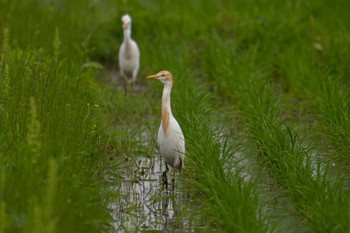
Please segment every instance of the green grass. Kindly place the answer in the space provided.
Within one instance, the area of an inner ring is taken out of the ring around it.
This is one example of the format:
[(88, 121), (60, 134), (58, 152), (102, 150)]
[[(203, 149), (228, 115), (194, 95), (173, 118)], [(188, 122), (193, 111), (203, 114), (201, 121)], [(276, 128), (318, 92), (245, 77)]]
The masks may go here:
[[(0, 0), (0, 232), (107, 232), (114, 228), (109, 207), (112, 202), (122, 206), (125, 197), (120, 188), (125, 180), (125, 170), (132, 171), (141, 157), (153, 160), (159, 156), (156, 144), (156, 136), (160, 121), (160, 105), (162, 86), (159, 82), (146, 80), (146, 76), (164, 69), (171, 71), (175, 80), (172, 96), (172, 109), (183, 130), (186, 140), (186, 169), (180, 175), (179, 192), (172, 196), (156, 189), (148, 201), (153, 204), (166, 200), (177, 202), (174, 206), (179, 209), (176, 219), (167, 218), (167, 227), (183, 231), (230, 232), (349, 232), (349, 133), (349, 31), (348, 2), (344, 0), (311, 2), (305, 1), (164, 1), (44, 1), (40, 0), (20, 1)], [(117, 54), (122, 38), (121, 15), (128, 12), (133, 18), (133, 38), (138, 42), (141, 52), (141, 67), (137, 83), (140, 91), (126, 94), (114, 79), (117, 72)], [(139, 203), (128, 203), (134, 208), (124, 212), (125, 231), (145, 230), (141, 221), (132, 228), (126, 224), (129, 218), (149, 219), (143, 211), (135, 212)], [(150, 224), (146, 230), (164, 230), (158, 226)]]
[[(22, 4), (2, 0), (2, 13), (4, 20), (1, 24), (2, 43), (1, 54), (1, 172), (1, 195), (2, 223), (1, 232), (86, 232), (106, 230), (111, 219), (102, 204), (108, 193), (101, 193), (104, 184), (99, 176), (103, 170), (99, 164), (103, 157), (99, 152), (99, 138), (103, 136), (97, 127), (100, 125), (97, 104), (97, 87), (93, 79), (94, 69), (82, 67), (87, 59), (83, 26), (78, 24), (67, 24), (61, 20), (61, 12), (53, 5), (31, 0)], [(77, 18), (72, 16), (68, 21), (73, 21)], [(79, 38), (68, 37), (78, 35)]]
[[(187, 181), (197, 189), (192, 191), (197, 202), (202, 203), (204, 208), (203, 212), (209, 214), (208, 222), (208, 226), (210, 230), (214, 229), (226, 232), (265, 232), (269, 228), (268, 219), (264, 218), (261, 213), (261, 207), (258, 202), (259, 197), (256, 191), (255, 183), (246, 173), (241, 161), (236, 152), (239, 144), (233, 143), (228, 136), (224, 136), (222, 131), (216, 128), (215, 123), (208, 119), (209, 109), (213, 109), (212, 107), (205, 109), (199, 108), (194, 111), (189, 108), (186, 112), (186, 118), (181, 121), (190, 126), (185, 132), (188, 151), (188, 176), (194, 180)], [(201, 103), (206, 100), (205, 95), (200, 98)]]
[[(295, 60), (283, 69), (289, 69), (293, 71), (288, 78), (288, 84), (292, 90), (296, 90), (297, 96), (304, 101), (308, 109), (308, 114), (313, 116), (317, 121), (318, 128), (315, 131), (323, 134), (330, 141), (328, 150), (336, 150), (329, 159), (336, 163), (341, 168), (349, 171), (349, 132), (349, 98), (347, 81), (342, 78), (342, 74), (338, 74), (331, 65), (324, 61), (325, 58), (316, 54), (312, 56), (307, 55), (299, 56), (300, 60), (292, 59)], [(289, 52), (287, 56), (292, 57), (298, 56), (295, 53), (301, 49), (297, 48)], [(334, 51), (327, 51), (327, 53), (335, 53), (331, 56), (339, 55)], [(320, 63), (316, 65), (310, 64), (312, 61)]]

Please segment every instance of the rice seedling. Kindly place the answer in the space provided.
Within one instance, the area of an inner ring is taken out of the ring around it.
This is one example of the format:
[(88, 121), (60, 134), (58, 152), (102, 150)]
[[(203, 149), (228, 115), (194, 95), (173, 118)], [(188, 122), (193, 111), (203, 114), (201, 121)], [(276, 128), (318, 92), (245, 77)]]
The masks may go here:
[[(100, 171), (99, 161), (103, 160), (98, 151), (98, 139), (103, 136), (98, 131), (99, 122), (97, 116), (99, 112), (96, 106), (95, 87), (92, 79), (94, 70), (90, 68), (82, 68), (87, 57), (78, 53), (67, 53), (66, 45), (80, 44), (79, 40), (66, 43), (64, 30), (59, 30), (58, 14), (51, 14), (51, 5), (38, 5), (39, 1), (31, 1), (32, 5), (10, 2), (0, 11), (6, 11), (6, 26), (2, 31), (1, 66), (1, 148), (0, 153), (2, 181), (1, 188), (2, 228), (3, 232), (61, 232), (90, 232), (108, 229), (109, 215), (101, 204), (108, 193), (101, 193), (104, 184), (99, 177)], [(41, 25), (38, 29), (33, 29), (40, 22), (52, 22), (50, 28)], [(28, 9), (32, 9), (33, 17), (30, 17)], [(26, 35), (33, 32), (37, 34)], [(79, 26), (74, 29), (79, 31)], [(27, 31), (22, 28), (31, 29)]]
[[(348, 179), (349, 156), (348, 34), (349, 21), (346, 1), (299, 2), (227, 1), (216, 0), (170, 1), (53, 1), (31, 0), (25, 2), (0, 0), (0, 232), (138, 232), (142, 231), (261, 232), (349, 232), (349, 207)], [(174, 192), (162, 188), (161, 175), (165, 168), (161, 161), (156, 141), (161, 109), (159, 101), (162, 86), (145, 81), (147, 75), (166, 68), (176, 77), (172, 94), (172, 111), (182, 128), (186, 141), (186, 167), (179, 175)], [(126, 12), (133, 17), (133, 35), (141, 51), (141, 64), (134, 91), (125, 94), (118, 75), (118, 50), (124, 36), (119, 20)]]
[[(310, 55), (313, 51), (309, 51), (309, 54), (299, 55), (300, 59), (298, 62), (291, 63), (289, 64), (293, 70), (292, 74), (293, 79), (288, 79), (290, 87), (293, 89), (298, 89), (298, 94), (309, 108), (308, 114), (313, 116), (318, 122), (315, 126), (314, 130), (329, 140), (328, 145), (336, 150), (334, 152), (329, 152), (330, 157), (329, 158), (336, 164), (348, 171), (349, 166), (348, 145), (348, 132), (349, 124), (348, 117), (349, 113), (348, 88), (342, 80), (331, 73), (330, 68), (326, 64), (315, 67), (312, 63), (321, 59), (316, 54)], [(290, 57), (297, 56), (291, 51), (289, 53)], [(304, 88), (300, 89), (301, 85)]]
[[(192, 178), (187, 185), (197, 187), (192, 191), (194, 196), (203, 206), (202, 211), (210, 216), (207, 220), (207, 224), (208, 230), (213, 231), (214, 229), (226, 232), (266, 232), (269, 227), (267, 220), (262, 217), (260, 207), (258, 203), (258, 196), (255, 189), (255, 182), (248, 177), (243, 167), (240, 162), (235, 146), (231, 145), (230, 139), (222, 135), (221, 131), (211, 124), (202, 108), (198, 109), (192, 108), (196, 111), (187, 110), (186, 118), (185, 122), (188, 122), (189, 128), (183, 130), (187, 138), (189, 167), (185, 174)], [(206, 99), (205, 95), (199, 98), (202, 102)], [(207, 201), (202, 203), (202, 199)], [(199, 115), (197, 111), (202, 112)]]
[[(271, 176), (278, 184), (282, 186), (282, 191), (286, 193), (294, 204), (296, 209), (305, 219), (305, 224), (315, 231), (320, 232), (326, 232), (333, 231), (346, 232), (349, 227), (346, 220), (349, 216), (349, 212), (347, 208), (349, 199), (346, 189), (342, 188), (343, 181), (339, 174), (331, 178), (328, 172), (328, 165), (323, 165), (314, 157), (312, 152), (313, 148), (310, 141), (302, 131), (296, 129), (294, 125), (283, 119), (279, 107), (281, 104), (274, 93), (274, 89), (271, 89), (268, 84), (264, 82), (262, 78), (264, 73), (259, 68), (259, 64), (255, 62), (256, 56), (258, 50), (252, 49), (246, 57), (244, 56), (236, 60), (241, 62), (239, 68), (235, 62), (229, 63), (215, 64), (220, 75), (214, 75), (225, 79), (221, 85), (224, 94), (239, 101), (243, 114), (246, 119), (245, 123), (246, 125), (247, 134), (255, 145), (257, 150), (262, 156), (262, 163), (271, 171)], [(230, 91), (234, 89), (229, 88), (231, 83), (240, 87), (237, 93)], [(225, 53), (222, 48), (219, 53), (224, 54), (229, 57), (236, 53)], [(342, 203), (335, 212), (334, 206), (338, 201)], [(247, 69), (243, 66), (248, 66), (252, 69)], [(234, 59), (227, 59), (228, 62)], [(329, 211), (324, 211), (327, 207)], [(225, 61), (225, 57), (221, 58)]]

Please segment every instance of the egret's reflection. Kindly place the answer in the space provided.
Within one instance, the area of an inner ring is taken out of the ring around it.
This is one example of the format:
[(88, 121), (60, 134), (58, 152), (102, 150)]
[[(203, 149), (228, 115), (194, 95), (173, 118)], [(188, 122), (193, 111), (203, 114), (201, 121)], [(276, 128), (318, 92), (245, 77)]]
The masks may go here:
[(131, 166), (126, 167), (123, 171), (120, 183), (114, 187), (116, 195), (116, 201), (110, 205), (113, 215), (115, 228), (116, 232), (127, 232), (131, 231), (140, 232), (144, 230), (158, 230), (168, 232), (178, 231), (188, 225), (188, 218), (182, 213), (186, 202), (182, 189), (183, 182), (181, 179), (177, 180), (175, 188), (172, 188), (172, 176), (169, 176), (170, 185), (168, 189), (162, 187), (162, 174), (161, 163), (158, 158), (151, 158), (143, 157), (133, 162)]

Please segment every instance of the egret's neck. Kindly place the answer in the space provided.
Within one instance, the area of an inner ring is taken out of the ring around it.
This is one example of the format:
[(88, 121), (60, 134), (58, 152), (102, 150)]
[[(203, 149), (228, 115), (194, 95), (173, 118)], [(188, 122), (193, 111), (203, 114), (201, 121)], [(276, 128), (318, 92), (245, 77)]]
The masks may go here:
[(161, 124), (165, 135), (168, 135), (169, 131), (170, 116), (172, 115), (170, 101), (170, 96), (172, 85), (170, 84), (165, 84), (164, 86), (162, 98), (162, 108), (161, 112), (162, 118)]
[(126, 44), (130, 43), (131, 39), (131, 28), (126, 28), (128, 29), (124, 29), (124, 41)]
[(163, 111), (166, 110), (171, 114), (171, 110), (170, 95), (172, 87), (172, 84), (165, 84), (164, 87), (162, 97), (162, 113), (163, 115)]
[(125, 48), (124, 55), (126, 59), (130, 59), (132, 58), (131, 43), (131, 29), (129, 28), (125, 29), (124, 30), (124, 40)]

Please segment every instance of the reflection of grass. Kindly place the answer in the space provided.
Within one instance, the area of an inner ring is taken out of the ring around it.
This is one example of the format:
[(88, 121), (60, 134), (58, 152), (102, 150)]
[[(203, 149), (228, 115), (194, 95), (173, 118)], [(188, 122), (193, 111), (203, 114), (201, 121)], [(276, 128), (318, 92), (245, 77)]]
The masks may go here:
[[(100, 232), (107, 229), (111, 220), (105, 202), (122, 204), (122, 194), (117, 191), (111, 193), (108, 187), (121, 185), (122, 170), (143, 156), (153, 159), (158, 155), (155, 139), (160, 121), (160, 101), (162, 85), (156, 82), (147, 82), (143, 77), (166, 68), (173, 73), (175, 81), (172, 97), (172, 109), (184, 132), (187, 146), (186, 169), (178, 177), (188, 197), (180, 201), (174, 196), (151, 195), (150, 200), (156, 202), (165, 198), (175, 206), (180, 206), (177, 220), (180, 225), (189, 220), (193, 229), (244, 232), (269, 232), (275, 229), (291, 232), (309, 231), (326, 232), (349, 231), (349, 195), (342, 181), (349, 178), (349, 64), (349, 39), (348, 1), (333, 2), (279, 1), (222, 1), (218, 0), (168, 1), (52, 1), (30, 0), (21, 2), (0, 0), (1, 55), (0, 62), (0, 232)], [(105, 84), (97, 84), (93, 78), (100, 62), (116, 70), (117, 54), (122, 35), (120, 16), (127, 12), (133, 17), (133, 36), (141, 48), (141, 68), (137, 84), (141, 87), (139, 92), (124, 94), (121, 88), (114, 83), (109, 87), (110, 73), (98, 78)], [(302, 223), (288, 228), (281, 219), (296, 217)], [(133, 178), (139, 182), (147, 181), (141, 167)], [(281, 201), (285, 207), (284, 216), (274, 213)], [(267, 191), (258, 187), (270, 182), (276, 184)], [(148, 217), (134, 211), (124, 212), (144, 219)], [(330, 166), (330, 161), (340, 167), (346, 169), (336, 170)], [(275, 202), (270, 200), (270, 193), (277, 193)], [(246, 149), (236, 153), (237, 147)]]

